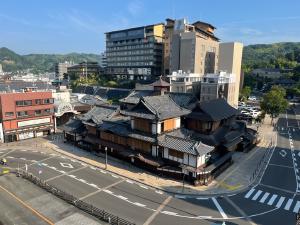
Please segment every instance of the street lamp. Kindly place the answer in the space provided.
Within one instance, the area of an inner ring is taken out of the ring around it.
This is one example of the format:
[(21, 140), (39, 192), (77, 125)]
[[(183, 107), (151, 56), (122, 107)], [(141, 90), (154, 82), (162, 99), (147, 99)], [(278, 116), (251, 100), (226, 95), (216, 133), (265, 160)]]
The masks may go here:
[(105, 147), (105, 169), (107, 169), (107, 147)]

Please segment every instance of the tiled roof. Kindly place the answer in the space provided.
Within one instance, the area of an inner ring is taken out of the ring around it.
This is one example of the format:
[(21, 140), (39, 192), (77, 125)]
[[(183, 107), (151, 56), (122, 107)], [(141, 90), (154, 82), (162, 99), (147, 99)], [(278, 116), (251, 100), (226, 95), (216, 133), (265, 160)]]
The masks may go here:
[(149, 85), (156, 87), (169, 87), (170, 85), (171, 84), (165, 81), (160, 77), (159, 80), (156, 81)]
[(168, 148), (194, 155), (204, 155), (214, 150), (214, 146), (207, 145), (187, 135), (183, 133), (179, 133), (173, 132), (173, 133), (162, 135), (159, 139), (159, 145)]
[(238, 110), (229, 105), (224, 99), (220, 98), (214, 100), (202, 102), (197, 104), (197, 105), (187, 117), (196, 118), (201, 119), (199, 120), (214, 121), (218, 121), (237, 115), (238, 111)]
[(55, 87), (45, 82), (40, 81), (34, 82), (30, 82), (18, 80), (13, 80), (11, 81), (0, 83), (0, 91), (11, 91), (15, 90), (16, 91), (20, 91), (25, 88), (28, 87), (33, 87), (38, 89), (36, 90), (45, 90), (47, 89), (52, 90), (56, 89)]
[(84, 114), (80, 116), (81, 119), (86, 122), (91, 121), (96, 124), (99, 124), (103, 121), (101, 120), (107, 119), (114, 115), (114, 113), (116, 113), (117, 108), (113, 106), (109, 106), (105, 105), (107, 106), (94, 106), (91, 110)]
[(157, 96), (152, 96), (142, 97), (137, 105), (130, 110), (125, 110), (121, 112), (124, 114), (130, 116), (139, 117), (152, 120), (155, 119), (162, 120), (181, 116), (190, 113), (190, 111), (179, 106), (167, 95), (161, 95)]
[(178, 93), (170, 92), (168, 94), (175, 103), (181, 107), (185, 108), (190, 109), (194, 108), (198, 100), (193, 93)]
[(62, 126), (62, 130), (67, 131), (65, 132), (76, 133), (82, 133), (85, 129), (85, 128), (81, 120), (75, 119), (70, 119), (67, 123)]
[(154, 92), (153, 90), (135, 90), (133, 91), (126, 97), (120, 100), (120, 102), (131, 104), (137, 104), (139, 101), (141, 97), (150, 96), (152, 96)]

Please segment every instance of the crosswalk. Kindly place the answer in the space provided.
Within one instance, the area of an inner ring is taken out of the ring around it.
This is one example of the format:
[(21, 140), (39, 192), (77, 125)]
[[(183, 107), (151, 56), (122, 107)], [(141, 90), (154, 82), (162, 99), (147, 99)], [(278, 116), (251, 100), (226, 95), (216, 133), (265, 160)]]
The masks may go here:
[(278, 131), (282, 131), (282, 132), (286, 131), (295, 132), (299, 132), (299, 128), (298, 127), (294, 127), (288, 126), (290, 127), (282, 126), (278, 126), (277, 129)]
[(293, 198), (289, 198), (284, 196), (280, 196), (276, 194), (272, 194), (268, 192), (265, 192), (261, 190), (257, 190), (253, 188), (252, 188), (245, 194), (244, 198), (254, 201), (258, 201), (259, 203), (266, 204), (270, 206), (274, 206), (277, 208), (281, 208), (285, 210), (295, 212), (293, 213), (298, 213), (300, 208), (300, 202)]

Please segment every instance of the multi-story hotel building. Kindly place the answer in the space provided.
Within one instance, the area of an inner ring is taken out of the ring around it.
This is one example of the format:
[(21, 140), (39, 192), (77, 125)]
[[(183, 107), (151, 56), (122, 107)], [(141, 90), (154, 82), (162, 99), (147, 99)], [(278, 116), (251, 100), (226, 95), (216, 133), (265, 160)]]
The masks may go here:
[(188, 24), (184, 18), (180, 20), (175, 20), (173, 24), (171, 20), (167, 20), (167, 24), (165, 32), (169, 36), (167, 41), (164, 45), (170, 45), (170, 50), (165, 57), (166, 61), (169, 56), (170, 61), (168, 66), (165, 62), (165, 71), (169, 71), (169, 73), (180, 70), (190, 73), (206, 74), (207, 73), (215, 73), (217, 69), (219, 53), (219, 40), (214, 34), (215, 27), (210, 24), (204, 22), (198, 21), (192, 24)]
[(42, 136), (48, 134), (52, 132), (54, 128), (54, 108), (52, 95), (52, 91), (32, 91), (27, 89), (23, 92), (0, 93), (0, 116), (1, 120), (0, 127), (0, 142), (11, 142), (25, 139), (35, 137)]
[(99, 76), (100, 74), (101, 68), (98, 62), (81, 62), (81, 63), (68, 67), (67, 71), (70, 78), (73, 79), (83, 78), (91, 76)]
[(163, 63), (163, 42), (164, 24), (162, 23), (134, 28), (110, 32), (106, 33), (106, 51), (107, 61), (106, 74), (115, 76), (118, 78), (122, 78), (135, 80), (140, 79), (149, 79), (155, 76), (161, 75)]

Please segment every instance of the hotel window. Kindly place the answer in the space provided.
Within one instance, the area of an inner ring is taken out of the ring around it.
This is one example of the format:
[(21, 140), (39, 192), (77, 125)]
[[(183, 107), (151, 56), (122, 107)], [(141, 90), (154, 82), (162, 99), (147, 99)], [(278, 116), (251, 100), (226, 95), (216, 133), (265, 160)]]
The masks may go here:
[(24, 104), (24, 102), (22, 101), (16, 101), (16, 106), (23, 106)]
[(42, 103), (41, 99), (36, 99), (35, 101), (35, 105), (36, 104), (38, 105)]
[(5, 116), (9, 117), (14, 116), (14, 112), (5, 112)]

